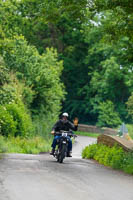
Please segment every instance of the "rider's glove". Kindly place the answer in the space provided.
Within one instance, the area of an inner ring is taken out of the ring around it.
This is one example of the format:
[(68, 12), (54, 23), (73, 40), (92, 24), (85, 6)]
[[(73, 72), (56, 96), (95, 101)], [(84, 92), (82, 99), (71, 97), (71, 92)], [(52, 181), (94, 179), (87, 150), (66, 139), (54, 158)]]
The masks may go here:
[(74, 125), (77, 126), (78, 126), (78, 118), (76, 117), (73, 121)]
[(54, 135), (55, 133), (55, 131), (51, 131), (51, 134)]

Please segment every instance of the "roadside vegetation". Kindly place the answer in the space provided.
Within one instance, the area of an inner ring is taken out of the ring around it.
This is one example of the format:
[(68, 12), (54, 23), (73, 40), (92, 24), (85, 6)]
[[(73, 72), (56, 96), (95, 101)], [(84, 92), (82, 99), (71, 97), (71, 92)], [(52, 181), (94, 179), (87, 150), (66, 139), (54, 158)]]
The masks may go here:
[(0, 136), (0, 153), (5, 153), (7, 150), (6, 141), (5, 143), (4, 137)]
[(42, 152), (49, 152), (51, 147), (51, 139), (47, 140), (40, 136), (39, 138), (39, 136), (31, 138), (22, 138), (18, 136), (16, 137), (11, 137), (7, 138), (2, 136), (0, 136), (0, 153), (16, 153), (33, 154), (38, 154)]
[[(129, 124), (133, 124), (133, 52), (132, 48), (133, 36), (132, 31), (133, 5), (133, 1), (127, 0), (126, 3), (122, 0), (118, 1), (94, 0), (96, 1), (80, 0), (77, 1), (73, 0), (58, 0), (50, 1), (46, 0), (36, 1), (25, 0), (21, 1), (15, 0), (7, 0), (5, 1), (0, 1), (0, 97), (0, 123), (1, 147), (5, 151), (4, 144), (6, 143), (9, 152), (12, 152), (10, 142), (15, 145), (16, 140), (22, 147), (21, 141), (28, 140), (27, 145), (31, 146), (29, 141), (35, 142), (39, 138), (49, 143), (49, 134), (52, 126), (58, 118), (61, 112), (68, 112), (72, 120), (75, 116), (79, 118), (80, 123), (91, 124), (103, 127), (117, 128), (123, 122)], [(133, 139), (133, 132), (131, 131), (131, 136)], [(87, 135), (93, 137), (94, 135)]]
[(53, 124), (58, 117), (61, 108), (60, 103), (64, 96), (64, 87), (60, 80), (60, 75), (63, 67), (62, 65), (62, 61), (58, 61), (57, 56), (57, 52), (52, 49), (47, 49), (44, 55), (39, 55), (38, 51), (33, 47), (28, 45), (28, 44), (23, 37), (14, 37), (14, 39), (5, 39), (5, 46), (0, 47), (2, 53), (4, 50), (4, 54), (0, 58), (0, 131), (1, 139), (0, 152), (6, 152), (13, 153), (11, 152), (22, 153), (34, 153), (45, 152), (50, 149), (50, 131)]
[(97, 137), (101, 134), (97, 133), (92, 133), (86, 132), (76, 131), (75, 134), (78, 135), (85, 136), (98, 138)]
[(131, 124), (127, 124), (126, 127), (127, 127), (129, 136), (133, 139), (133, 125)]
[(89, 159), (93, 159), (106, 166), (112, 167), (114, 169), (118, 169), (130, 174), (133, 174), (133, 152), (124, 152), (124, 150), (120, 147), (116, 146), (112, 147), (112, 148), (102, 144), (92, 144), (92, 145), (85, 147), (85, 148), (82, 152), (82, 157), (85, 158)]

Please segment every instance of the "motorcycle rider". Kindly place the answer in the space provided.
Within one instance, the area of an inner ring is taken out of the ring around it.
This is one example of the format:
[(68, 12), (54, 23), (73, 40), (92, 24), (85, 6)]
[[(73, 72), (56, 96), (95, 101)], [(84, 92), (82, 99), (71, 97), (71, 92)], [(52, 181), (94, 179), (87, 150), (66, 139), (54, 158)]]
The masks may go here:
[[(78, 125), (78, 118), (75, 118), (75, 119), (72, 124), (68, 119), (68, 113), (64, 112), (66, 113), (63, 113), (61, 119), (56, 122), (52, 129), (51, 134), (54, 135), (55, 135), (56, 132), (60, 132), (61, 130), (64, 131), (71, 131), (69, 130), (77, 131)], [(51, 146), (52, 148), (52, 152), (51, 150), (50, 155), (54, 155), (55, 150), (57, 143), (57, 139), (58, 139), (62, 136), (55, 136), (53, 140), (53, 142)], [(72, 146), (72, 141), (70, 137), (68, 136), (67, 136), (69, 141), (68, 146), (68, 152), (67, 156), (69, 157), (73, 157), (71, 156)]]

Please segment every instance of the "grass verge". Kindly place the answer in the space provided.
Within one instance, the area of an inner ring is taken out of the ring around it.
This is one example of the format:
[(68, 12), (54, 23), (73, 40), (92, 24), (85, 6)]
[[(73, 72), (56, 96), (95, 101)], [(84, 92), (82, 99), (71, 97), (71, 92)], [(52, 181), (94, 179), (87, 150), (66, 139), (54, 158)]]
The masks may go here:
[(126, 126), (128, 130), (128, 132), (131, 138), (133, 139), (133, 125), (131, 124), (126, 124)]
[(48, 152), (50, 150), (51, 146), (51, 139), (50, 139), (46, 141), (43, 137), (39, 136), (31, 138), (14, 137), (10, 137), (6, 138), (7, 137), (0, 136), (0, 153), (16, 153), (33, 154), (37, 154), (41, 152)]
[(78, 131), (74, 133), (77, 135), (86, 136), (93, 137), (97, 138), (100, 134), (98, 133), (94, 133), (84, 132)]
[(121, 147), (115, 146), (114, 146), (111, 148), (105, 145), (101, 144), (92, 144), (92, 145), (85, 147), (85, 148), (82, 152), (82, 157), (85, 158), (89, 159), (93, 159), (106, 166), (109, 166), (115, 169), (119, 169), (129, 174), (132, 174), (133, 176), (133, 152), (124, 152), (124, 151)]

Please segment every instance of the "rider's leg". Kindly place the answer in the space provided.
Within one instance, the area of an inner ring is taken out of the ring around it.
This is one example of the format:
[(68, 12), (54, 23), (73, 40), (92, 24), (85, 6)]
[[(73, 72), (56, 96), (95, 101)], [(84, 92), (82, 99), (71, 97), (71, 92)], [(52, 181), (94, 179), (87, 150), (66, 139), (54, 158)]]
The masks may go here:
[(50, 153), (52, 156), (54, 154), (57, 143), (57, 139), (61, 138), (59, 137), (61, 136), (55, 136), (53, 140), (53, 142), (51, 146), (52, 147), (52, 151)]

